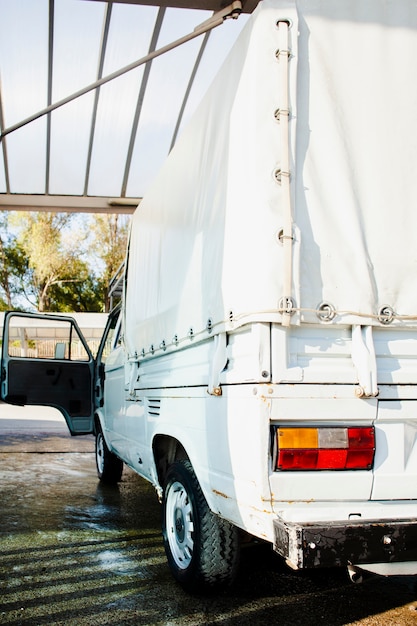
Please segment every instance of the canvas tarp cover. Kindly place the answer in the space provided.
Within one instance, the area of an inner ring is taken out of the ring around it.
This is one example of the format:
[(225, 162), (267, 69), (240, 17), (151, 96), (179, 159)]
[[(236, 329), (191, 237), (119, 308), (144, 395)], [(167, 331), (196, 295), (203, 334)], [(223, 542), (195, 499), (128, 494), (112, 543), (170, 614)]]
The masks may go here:
[[(335, 315), (329, 323), (379, 324), (379, 309), (389, 306), (396, 315), (394, 325), (417, 325), (417, 124), (417, 83), (414, 79), (414, 66), (417, 55), (417, 4), (411, 0), (305, 0), (295, 1), (263, 0), (254, 13), (199, 108), (133, 217), (129, 254), (126, 296), (126, 338), (130, 353), (171, 344), (173, 339), (205, 336), (208, 323), (212, 333), (253, 320), (281, 322), (280, 299), (291, 295), (295, 310), (290, 323), (319, 323), (317, 308), (322, 301), (334, 307)], [(292, 228), (291, 294), (285, 292), (286, 266), (280, 237), (288, 209), (277, 173), (283, 160), (282, 126), (275, 113), (282, 105), (282, 64), (277, 56), (281, 37), (277, 23), (281, 20), (289, 20), (289, 148)]]

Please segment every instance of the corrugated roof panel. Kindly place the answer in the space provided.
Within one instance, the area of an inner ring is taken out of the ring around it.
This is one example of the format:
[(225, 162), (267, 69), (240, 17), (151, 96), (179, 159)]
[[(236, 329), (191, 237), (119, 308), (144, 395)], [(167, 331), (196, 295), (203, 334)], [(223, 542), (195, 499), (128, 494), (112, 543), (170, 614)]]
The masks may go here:
[(4, 161), (2, 151), (0, 151), (0, 193), (5, 193), (7, 190)]
[[(181, 46), (154, 60), (150, 74), (134, 148), (127, 189), (127, 195), (142, 195), (169, 152), (172, 136), (190, 76), (202, 42), (202, 36)], [(190, 32), (210, 15), (205, 12), (176, 9), (167, 9), (157, 48), (159, 48), (177, 39)]]
[[(144, 70), (142, 66), (101, 87), (100, 91), (88, 191), (89, 195), (120, 195), (131, 129)], [(104, 76), (147, 55), (159, 8), (127, 5), (113, 6), (109, 35), (104, 64)]]
[(7, 144), (10, 184), (10, 189), (12, 193), (32, 194), (41, 194), (45, 192), (46, 154), (46, 118), (35, 120), (32, 124), (18, 130), (7, 138)]
[(143, 72), (143, 67), (132, 71), (128, 76), (122, 76), (113, 82), (101, 87), (97, 119), (88, 189), (88, 195), (103, 195), (116, 196), (120, 195), (131, 128), (135, 110), (137, 98)]
[(58, 100), (94, 81), (97, 75), (98, 60), (105, 5), (104, 3), (76, 2), (72, 0), (55, 0), (54, 21), (54, 36), (53, 81), (52, 101)]
[(241, 15), (238, 20), (226, 20), (223, 25), (211, 31), (205, 52), (202, 58), (201, 63), (192, 88), (184, 114), (182, 125), (186, 124), (191, 114), (195, 110), (202, 98), (234, 44), (238, 36), (248, 19), (249, 15)]
[(47, 82), (48, 36), (48, 2), (44, 0), (22, 0), (18, 3), (12, 3), (6, 0), (0, 0), (0, 26), (1, 30), (0, 43), (0, 53), (3, 108), (6, 126), (14, 124), (47, 104), (47, 93), (46, 88)]
[[(184, 100), (201, 51), (202, 36), (154, 60), (148, 76), (149, 66), (142, 66), (68, 103), (45, 116), (45, 108), (94, 84), (97, 80), (145, 56), (153, 42), (157, 48), (189, 33), (211, 15), (211, 11), (167, 8), (138, 4), (68, 0), (0, 0), (0, 81), (3, 121), (1, 130), (8, 129), (0, 150), (0, 193), (5, 207), (12, 194), (81, 195), (118, 197), (123, 196), (140, 197), (168, 154), (182, 111), (186, 120), (197, 104), (241, 28), (246, 17), (228, 21), (211, 33), (188, 98)], [(199, 0), (195, 5), (219, 8), (217, 0)], [(7, 157), (9, 189), (7, 183), (3, 153)], [(17, 130), (10, 128), (22, 122), (27, 124)], [(156, 41), (155, 24), (162, 28)]]
[(50, 172), (49, 193), (56, 194), (83, 195), (91, 118), (94, 98), (94, 94), (90, 93), (62, 108), (58, 109), (52, 113), (51, 132), (51, 153)]
[[(7, 126), (19, 121), (47, 104), (48, 14), (48, 4), (46, 0), (20, 0), (19, 5), (19, 18), (6, 0), (0, 0), (1, 29), (0, 44), (0, 66), (4, 123)], [(43, 193), (45, 178), (45, 120), (33, 124), (30, 128), (21, 129), (7, 139), (9, 170), (11, 191), (26, 193)]]
[[(100, 3), (80, 2), (75, 3), (71, 0), (56, 0), (54, 15), (54, 32), (52, 102), (57, 101), (96, 80), (105, 5)], [(94, 96), (92, 92), (51, 113), (51, 158), (49, 188), (49, 193), (58, 194), (82, 194), (83, 192)]]

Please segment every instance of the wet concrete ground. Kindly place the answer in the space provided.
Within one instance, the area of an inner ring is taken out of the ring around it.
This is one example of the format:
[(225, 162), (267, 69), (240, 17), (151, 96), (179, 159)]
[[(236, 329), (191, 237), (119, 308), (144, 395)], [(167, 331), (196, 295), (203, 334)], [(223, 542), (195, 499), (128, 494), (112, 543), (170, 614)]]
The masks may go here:
[(243, 548), (239, 576), (233, 589), (212, 597), (195, 597), (187, 595), (173, 580), (168, 569), (161, 541), (160, 524), (160, 508), (153, 489), (127, 468), (119, 487), (103, 487), (96, 479), (92, 437), (72, 438), (67, 435), (64, 424), (54, 414), (35, 412), (36, 421), (16, 418), (18, 409), (0, 405), (0, 624), (17, 625), (63, 624), (81, 626), (107, 625), (223, 625), (227, 626), (264, 625), (357, 625), (417, 625), (417, 593), (414, 577), (384, 578), (368, 575), (362, 585), (352, 585), (343, 569), (296, 573), (290, 571), (264, 546)]

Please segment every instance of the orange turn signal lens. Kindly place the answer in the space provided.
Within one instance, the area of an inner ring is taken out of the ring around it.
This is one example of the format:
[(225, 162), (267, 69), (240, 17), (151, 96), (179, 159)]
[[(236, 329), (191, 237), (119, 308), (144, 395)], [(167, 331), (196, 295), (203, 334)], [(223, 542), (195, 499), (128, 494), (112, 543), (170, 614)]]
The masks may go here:
[(306, 449), (310, 448), (314, 449), (318, 448), (318, 429), (314, 428), (277, 428), (278, 440), (278, 447), (281, 449)]

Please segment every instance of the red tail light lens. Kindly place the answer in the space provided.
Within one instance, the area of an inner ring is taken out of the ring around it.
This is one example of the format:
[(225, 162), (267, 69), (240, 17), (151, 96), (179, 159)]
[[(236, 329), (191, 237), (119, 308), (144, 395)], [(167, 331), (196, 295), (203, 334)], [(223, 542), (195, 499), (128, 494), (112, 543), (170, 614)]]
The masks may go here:
[(353, 428), (276, 428), (277, 452), (276, 470), (345, 470), (349, 469), (368, 470), (372, 468), (375, 449), (374, 427), (357, 427)]

